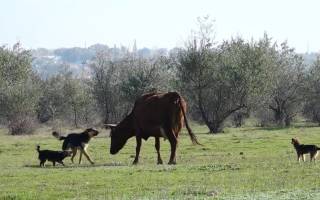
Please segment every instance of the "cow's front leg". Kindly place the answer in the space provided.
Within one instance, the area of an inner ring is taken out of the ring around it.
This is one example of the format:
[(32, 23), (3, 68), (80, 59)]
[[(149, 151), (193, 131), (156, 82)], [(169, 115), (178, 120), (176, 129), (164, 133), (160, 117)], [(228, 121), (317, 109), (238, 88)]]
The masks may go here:
[(157, 153), (158, 158), (157, 159), (157, 164), (163, 164), (163, 162), (161, 158), (160, 151), (160, 141), (159, 137), (155, 137), (155, 146)]
[(137, 136), (136, 137), (136, 143), (137, 141), (136, 150), (136, 154), (135, 158), (133, 162), (133, 164), (137, 164), (139, 161), (139, 157), (141, 146), (142, 141), (141, 137)]

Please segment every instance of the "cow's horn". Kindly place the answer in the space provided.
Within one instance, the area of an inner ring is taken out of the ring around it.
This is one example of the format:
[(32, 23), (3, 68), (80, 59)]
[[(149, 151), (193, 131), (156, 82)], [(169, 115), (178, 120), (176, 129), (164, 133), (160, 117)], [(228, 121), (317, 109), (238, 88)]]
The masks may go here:
[(116, 124), (104, 124), (105, 128), (112, 128), (116, 127)]

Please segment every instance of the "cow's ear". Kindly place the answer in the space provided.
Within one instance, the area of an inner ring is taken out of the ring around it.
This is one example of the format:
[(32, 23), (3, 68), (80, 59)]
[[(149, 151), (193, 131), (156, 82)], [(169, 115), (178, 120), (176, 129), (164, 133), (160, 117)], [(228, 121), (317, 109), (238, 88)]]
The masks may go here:
[(104, 124), (105, 128), (108, 129), (110, 128), (112, 131), (116, 126), (116, 124)]

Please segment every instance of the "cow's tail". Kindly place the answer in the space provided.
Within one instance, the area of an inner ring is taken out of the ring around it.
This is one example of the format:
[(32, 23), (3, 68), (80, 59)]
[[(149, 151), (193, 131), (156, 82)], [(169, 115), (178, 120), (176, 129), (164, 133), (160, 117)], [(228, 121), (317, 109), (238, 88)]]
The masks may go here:
[(186, 115), (185, 107), (182, 102), (183, 100), (181, 96), (179, 96), (179, 105), (181, 110), (183, 114), (184, 122), (186, 127), (191, 140), (193, 144), (195, 144), (202, 145), (198, 142), (197, 138), (191, 129), (188, 122)]
[(59, 136), (61, 135), (57, 132), (55, 131), (51, 133), (53, 134), (52, 135), (58, 139), (59, 140), (64, 140), (67, 138), (64, 136)]

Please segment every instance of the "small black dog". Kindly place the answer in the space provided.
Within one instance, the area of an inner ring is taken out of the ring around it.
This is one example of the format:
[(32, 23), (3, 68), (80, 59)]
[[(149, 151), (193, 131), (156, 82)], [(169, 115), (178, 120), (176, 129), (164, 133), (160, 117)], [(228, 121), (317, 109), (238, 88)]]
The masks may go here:
[(44, 150), (40, 150), (40, 146), (38, 144), (37, 149), (37, 150), (39, 154), (38, 159), (39, 157), (40, 163), (40, 167), (45, 167), (45, 162), (48, 160), (52, 162), (53, 164), (54, 167), (56, 162), (57, 162), (64, 166), (63, 159), (69, 156), (71, 156), (72, 152), (70, 151), (60, 151)]

